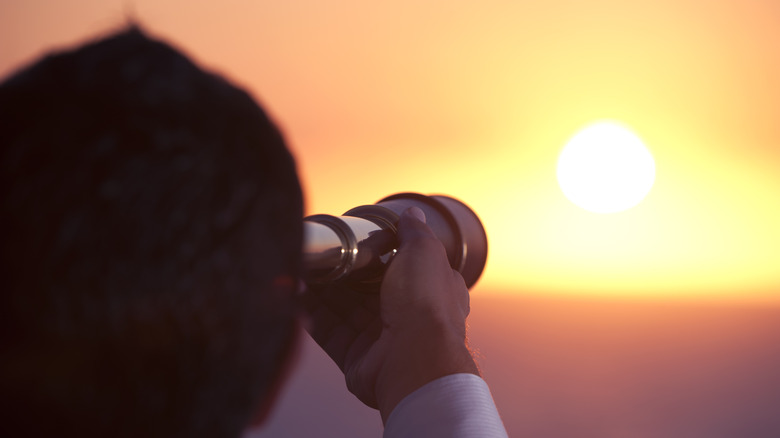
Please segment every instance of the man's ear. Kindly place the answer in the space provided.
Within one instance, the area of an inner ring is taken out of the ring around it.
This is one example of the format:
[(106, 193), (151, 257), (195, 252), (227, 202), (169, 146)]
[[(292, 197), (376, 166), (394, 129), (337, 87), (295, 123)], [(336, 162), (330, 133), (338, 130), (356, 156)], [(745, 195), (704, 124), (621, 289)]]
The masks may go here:
[(295, 367), (300, 353), (302, 328), (301, 321), (297, 320), (294, 324), (294, 332), (290, 343), (284, 355), (281, 359), (270, 387), (264, 399), (260, 401), (250, 422), (249, 427), (254, 428), (258, 427), (265, 423), (272, 412), (275, 404), (284, 386)]

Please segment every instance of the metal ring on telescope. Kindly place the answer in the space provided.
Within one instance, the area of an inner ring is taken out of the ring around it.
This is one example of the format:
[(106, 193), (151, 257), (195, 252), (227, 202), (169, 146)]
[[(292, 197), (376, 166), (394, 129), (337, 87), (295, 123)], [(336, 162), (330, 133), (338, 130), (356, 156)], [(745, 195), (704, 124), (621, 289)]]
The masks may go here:
[(399, 215), (387, 208), (376, 205), (363, 205), (350, 209), (342, 215), (357, 217), (369, 220), (375, 223), (384, 229), (391, 230), (394, 234), (397, 233), (397, 224), (399, 220)]
[(356, 237), (351, 228), (338, 217), (325, 214), (318, 214), (307, 217), (307, 220), (324, 225), (333, 230), (340, 240), (342, 244), (341, 257), (341, 264), (328, 274), (319, 279), (318, 282), (328, 282), (338, 280), (350, 271), (355, 262), (357, 256), (358, 242)]
[[(398, 214), (387, 208), (373, 204), (371, 205), (364, 205), (352, 208), (343, 214), (343, 216), (357, 217), (371, 221), (382, 229), (391, 232), (393, 239), (393, 251), (388, 253), (384, 263), (388, 263), (395, 256), (398, 245), (397, 236), (397, 224), (400, 218)], [(362, 280), (362, 283), (368, 284), (381, 282), (384, 273), (380, 272), (376, 277)]]

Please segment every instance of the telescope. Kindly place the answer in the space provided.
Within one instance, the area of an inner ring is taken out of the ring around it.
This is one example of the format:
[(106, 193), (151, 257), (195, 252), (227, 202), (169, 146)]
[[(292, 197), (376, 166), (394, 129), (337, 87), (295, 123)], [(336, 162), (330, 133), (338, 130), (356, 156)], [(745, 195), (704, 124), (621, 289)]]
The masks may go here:
[(347, 282), (358, 290), (375, 291), (398, 248), (397, 225), (400, 213), (415, 205), (425, 213), (427, 224), (444, 246), (451, 267), (461, 274), (468, 288), (474, 285), (484, 269), (487, 257), (487, 237), (480, 219), (465, 203), (448, 196), (436, 195), (428, 196), (416, 193), (399, 193), (384, 198), (374, 204), (355, 207), (339, 216), (320, 214), (304, 217), (304, 247), (303, 256), (304, 278), (308, 284), (325, 284), (337, 282)]

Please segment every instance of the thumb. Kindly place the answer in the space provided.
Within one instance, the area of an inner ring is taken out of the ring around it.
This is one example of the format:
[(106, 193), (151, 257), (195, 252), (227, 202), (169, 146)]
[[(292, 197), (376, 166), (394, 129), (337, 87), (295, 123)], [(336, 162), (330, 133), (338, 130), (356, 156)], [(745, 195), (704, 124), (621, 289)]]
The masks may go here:
[(414, 217), (420, 221), (424, 223), (426, 223), (426, 215), (419, 207), (413, 206), (404, 211), (405, 215), (406, 214)]
[(399, 219), (398, 227), (399, 249), (407, 245), (412, 241), (423, 238), (436, 237), (434, 233), (426, 223), (426, 218), (425, 214), (420, 208), (413, 206), (402, 212)]

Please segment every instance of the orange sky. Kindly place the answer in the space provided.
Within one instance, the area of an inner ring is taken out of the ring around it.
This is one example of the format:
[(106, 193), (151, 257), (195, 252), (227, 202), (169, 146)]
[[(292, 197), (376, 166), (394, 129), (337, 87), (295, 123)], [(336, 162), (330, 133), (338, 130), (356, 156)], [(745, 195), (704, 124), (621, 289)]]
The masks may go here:
[[(132, 15), (152, 33), (170, 40), (210, 68), (222, 72), (257, 96), (282, 126), (299, 161), (310, 213), (339, 213), (399, 191), (450, 194), (470, 204), (484, 220), (491, 243), (488, 267), (476, 290), (527, 293), (608, 294), (699, 299), (780, 300), (780, 80), (780, 5), (767, 0), (545, 1), (339, 1), (289, 0), (282, 2), (210, 1), (8, 0), (0, 4), (0, 76), (51, 48), (67, 46), (115, 28)], [(611, 216), (588, 213), (566, 201), (555, 181), (556, 158), (567, 139), (580, 127), (605, 117), (627, 123), (645, 142), (657, 161), (656, 185), (641, 205)]]

